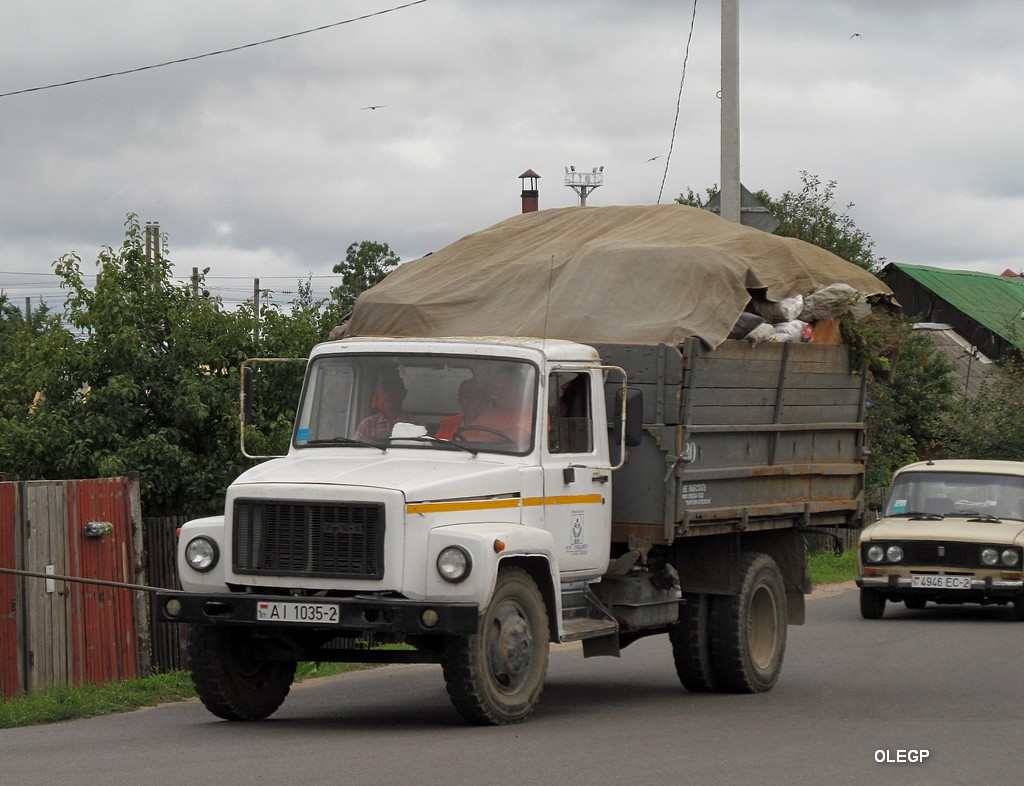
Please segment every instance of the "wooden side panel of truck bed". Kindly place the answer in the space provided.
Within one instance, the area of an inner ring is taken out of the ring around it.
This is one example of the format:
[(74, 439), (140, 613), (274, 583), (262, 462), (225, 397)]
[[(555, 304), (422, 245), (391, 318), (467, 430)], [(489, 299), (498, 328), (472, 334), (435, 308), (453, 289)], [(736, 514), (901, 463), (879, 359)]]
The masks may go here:
[[(846, 524), (862, 512), (866, 432), (864, 420), (866, 390), (864, 376), (851, 366), (846, 346), (796, 343), (751, 345), (744, 341), (727, 341), (712, 351), (693, 339), (681, 347), (670, 345), (597, 345), (606, 362), (624, 367), (632, 385), (644, 391), (644, 443), (630, 450), (628, 463), (613, 475), (613, 540), (626, 543), (632, 535), (654, 543), (668, 543), (682, 537), (798, 526), (833, 526)], [(613, 396), (614, 384), (608, 384), (608, 396)]]

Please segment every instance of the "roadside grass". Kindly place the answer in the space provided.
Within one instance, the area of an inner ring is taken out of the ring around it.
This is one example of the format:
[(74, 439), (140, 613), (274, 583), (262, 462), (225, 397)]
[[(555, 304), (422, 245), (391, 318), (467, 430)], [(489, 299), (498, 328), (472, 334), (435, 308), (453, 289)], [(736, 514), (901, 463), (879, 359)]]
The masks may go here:
[[(97, 686), (89, 685), (78, 688), (61, 687), (8, 699), (0, 699), (0, 729), (48, 723), (129, 711), (192, 698), (196, 695), (189, 675), (185, 670)], [(837, 558), (831, 551), (808, 556), (808, 570), (813, 586), (851, 581), (856, 575), (855, 552), (849, 550)], [(374, 667), (367, 664), (337, 663), (299, 663), (296, 675), (297, 681)]]
[[(133, 679), (101, 685), (87, 685), (77, 688), (64, 686), (8, 699), (0, 699), (0, 729), (42, 724), (130, 711), (161, 704), (185, 700), (197, 696), (188, 671), (175, 671), (146, 678)], [(298, 665), (295, 681), (369, 668), (368, 664), (334, 663), (304, 663)]]
[(807, 563), (812, 586), (840, 583), (851, 581), (856, 577), (856, 554), (854, 550), (848, 548), (840, 557), (829, 551), (809, 555)]

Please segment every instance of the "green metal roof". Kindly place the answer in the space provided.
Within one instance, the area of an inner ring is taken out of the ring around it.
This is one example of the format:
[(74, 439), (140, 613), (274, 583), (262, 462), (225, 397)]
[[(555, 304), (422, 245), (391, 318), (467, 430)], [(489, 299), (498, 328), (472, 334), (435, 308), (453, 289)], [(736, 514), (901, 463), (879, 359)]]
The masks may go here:
[(1024, 278), (1002, 276), (970, 271), (944, 269), (899, 263), (891, 263), (898, 269), (971, 318), (1019, 349), (1024, 350)]

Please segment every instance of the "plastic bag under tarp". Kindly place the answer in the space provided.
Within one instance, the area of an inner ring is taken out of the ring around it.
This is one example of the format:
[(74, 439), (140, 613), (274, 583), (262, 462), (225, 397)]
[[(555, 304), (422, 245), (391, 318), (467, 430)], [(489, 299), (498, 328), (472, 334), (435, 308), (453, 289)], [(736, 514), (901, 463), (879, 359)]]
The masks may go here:
[(786, 323), (799, 317), (804, 306), (803, 298), (800, 294), (776, 302), (756, 298), (752, 299), (748, 308), (756, 314), (760, 315), (768, 322), (774, 324)]
[(741, 313), (728, 337), (731, 339), (740, 339), (745, 337), (753, 330), (760, 325), (765, 323), (764, 317), (748, 312)]
[(784, 323), (773, 326), (775, 334), (773, 340), (780, 343), (800, 343), (803, 339), (804, 330), (807, 328), (808, 323), (798, 319), (794, 319)]
[(753, 345), (768, 341), (774, 341), (776, 333), (773, 325), (763, 322), (749, 332), (744, 338)]
[(858, 320), (870, 314), (871, 306), (867, 301), (865, 295), (847, 284), (838, 283), (823, 288), (805, 296), (803, 300), (803, 307), (799, 314), (799, 319), (809, 322), (815, 322), (832, 317), (838, 317), (849, 315)]

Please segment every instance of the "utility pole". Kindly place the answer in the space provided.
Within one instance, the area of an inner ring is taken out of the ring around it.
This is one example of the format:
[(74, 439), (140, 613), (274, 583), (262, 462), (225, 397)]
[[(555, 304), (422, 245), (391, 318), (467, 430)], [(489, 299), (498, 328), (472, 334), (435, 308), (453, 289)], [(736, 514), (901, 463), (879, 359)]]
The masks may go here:
[(260, 297), (259, 278), (254, 278), (254, 292), (253, 296), (254, 318), (254, 322), (252, 335), (254, 344), (258, 344), (260, 332)]
[(741, 223), (740, 184), (739, 77), (738, 0), (722, 0), (721, 25), (721, 188), (720, 217), (736, 223)]

